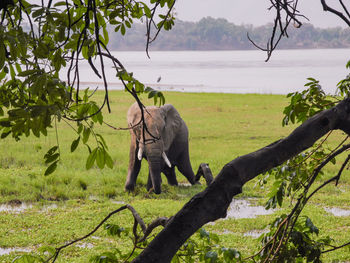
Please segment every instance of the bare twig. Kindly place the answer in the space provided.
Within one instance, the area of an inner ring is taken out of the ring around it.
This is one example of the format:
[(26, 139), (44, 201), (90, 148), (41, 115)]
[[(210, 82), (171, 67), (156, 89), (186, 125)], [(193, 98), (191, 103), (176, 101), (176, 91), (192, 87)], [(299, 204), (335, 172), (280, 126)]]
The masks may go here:
[[(348, 18), (341, 12), (331, 7), (327, 4), (326, 0), (320, 0), (321, 3), (324, 11), (328, 11), (334, 14), (344, 21), (349, 27), (350, 25), (350, 18)], [(343, 6), (345, 7), (345, 5), (340, 1)], [(346, 13), (348, 13), (347, 9), (345, 8)]]
[(350, 245), (350, 242), (348, 242), (340, 246), (334, 247), (331, 249), (326, 250), (321, 252), (322, 253), (326, 253), (339, 249), (344, 247)]
[(111, 128), (115, 130), (128, 130), (132, 129), (136, 127), (142, 123), (141, 119), (139, 122), (133, 125), (129, 125), (129, 127), (125, 128), (120, 127), (116, 127), (107, 123), (104, 121), (103, 122), (104, 124)]
[(54, 263), (58, 257), (60, 252), (65, 248), (72, 245), (73, 244), (83, 240), (95, 233), (110, 217), (119, 212), (128, 208), (128, 205), (125, 205), (116, 210), (115, 210), (107, 215), (92, 231), (82, 237), (72, 241), (60, 247), (56, 248), (56, 251), (54, 255), (45, 262), (49, 262), (53, 257), (53, 260), (52, 263)]
[(275, 10), (276, 14), (274, 20), (271, 34), (267, 43), (266, 48), (257, 45), (250, 37), (248, 33), (247, 36), (248, 40), (257, 48), (263, 51), (267, 52), (267, 57), (265, 61), (269, 60), (273, 52), (276, 48), (283, 37), (288, 37), (287, 29), (288, 29), (292, 21), (294, 25), (297, 28), (301, 27), (302, 23), (299, 18), (302, 18), (308, 20), (308, 18), (303, 15), (297, 10), (298, 0), (289, 0), (291, 1), (283, 0), (270, 0), (272, 6), (267, 10)]
[[(72, 245), (89, 237), (93, 234), (110, 218), (115, 214), (127, 209), (131, 212), (134, 218), (134, 222), (133, 233), (135, 238), (134, 247), (129, 257), (129, 259), (137, 247), (137, 244), (143, 242), (152, 232), (156, 227), (161, 226), (165, 226), (169, 220), (168, 218), (164, 217), (158, 218), (152, 221), (147, 227), (141, 217), (133, 207), (129, 205), (125, 205), (108, 214), (92, 231), (85, 235), (68, 243), (57, 248), (55, 254), (44, 262), (48, 262), (52, 261), (54, 263), (57, 259), (61, 251), (66, 248)], [(139, 224), (141, 228), (144, 235), (140, 238), (138, 237), (136, 229)]]

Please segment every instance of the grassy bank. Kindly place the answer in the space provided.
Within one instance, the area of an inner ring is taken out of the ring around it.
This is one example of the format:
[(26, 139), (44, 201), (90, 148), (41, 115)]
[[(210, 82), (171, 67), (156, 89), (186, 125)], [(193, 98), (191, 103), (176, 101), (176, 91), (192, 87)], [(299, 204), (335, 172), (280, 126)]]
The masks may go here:
[[(96, 126), (96, 130), (104, 136), (115, 164), (114, 169), (99, 170), (96, 166), (86, 172), (85, 163), (88, 153), (87, 148), (81, 144), (74, 153), (70, 153), (70, 143), (77, 137), (68, 124), (60, 123), (58, 135), (62, 157), (57, 171), (46, 178), (43, 174), (46, 168), (43, 157), (47, 150), (57, 144), (54, 130), (50, 131), (49, 136), (41, 138), (24, 138), (17, 143), (9, 138), (0, 141), (0, 204), (15, 200), (33, 203), (33, 207), (21, 213), (8, 213), (0, 212), (0, 247), (23, 247), (36, 248), (42, 245), (51, 245), (56, 246), (87, 233), (91, 229), (111, 211), (121, 206), (119, 202), (129, 203), (134, 206), (147, 223), (159, 216), (172, 216), (191, 197), (205, 188), (204, 184), (191, 187), (172, 187), (163, 182), (163, 193), (159, 196), (146, 193), (145, 186), (147, 179), (147, 165), (144, 160), (135, 193), (129, 194), (123, 191), (127, 171), (130, 137), (128, 131), (116, 131), (106, 126)], [(212, 171), (215, 176), (225, 164), (236, 157), (258, 149), (289, 134), (293, 127), (281, 127), (282, 111), (288, 101), (282, 96), (275, 95), (191, 94), (170, 92), (165, 94), (167, 103), (171, 103), (176, 107), (187, 124), (190, 132), (190, 155), (193, 168), (195, 172), (201, 162), (208, 162)], [(314, 198), (306, 211), (320, 229), (323, 235), (331, 235), (339, 244), (350, 241), (350, 226), (349, 217), (336, 217), (322, 210), (327, 206), (348, 207), (350, 196), (350, 175), (346, 170), (338, 187), (329, 186)], [(213, 225), (207, 225), (207, 229), (220, 235), (223, 245), (241, 250), (246, 255), (255, 251), (258, 241), (252, 237), (243, 237), (244, 233), (252, 230), (263, 229), (277, 214), (285, 212), (290, 208), (288, 203), (273, 215), (260, 216), (256, 218), (220, 220)], [(116, 246), (121, 249), (128, 247), (129, 238), (114, 239), (106, 235), (102, 229), (87, 241), (95, 248), (73, 247), (66, 250), (58, 262), (87, 262), (89, 256)], [(112, 113), (105, 115), (105, 122), (116, 127), (126, 127), (126, 113), (133, 100), (126, 92), (114, 91), (110, 93)], [(256, 181), (252, 181), (245, 186), (239, 198), (254, 198), (254, 203), (263, 204), (266, 200), (267, 189), (255, 187)], [(325, 255), (326, 263), (333, 260), (350, 261), (350, 253), (349, 249), (343, 249), (342, 253), (336, 252)], [(132, 228), (130, 214), (124, 212), (112, 218), (113, 222), (127, 228)], [(335, 145), (342, 137), (342, 133), (333, 133), (331, 139), (331, 145)], [(329, 168), (321, 180), (325, 179), (336, 171), (339, 165)], [(0, 256), (0, 262), (10, 262), (15, 254)], [(41, 205), (53, 202), (58, 206), (45, 208)], [(178, 182), (186, 182), (185, 177), (177, 173)], [(144, 102), (149, 105), (153, 102), (144, 97)], [(98, 92), (99, 100), (104, 95)]]

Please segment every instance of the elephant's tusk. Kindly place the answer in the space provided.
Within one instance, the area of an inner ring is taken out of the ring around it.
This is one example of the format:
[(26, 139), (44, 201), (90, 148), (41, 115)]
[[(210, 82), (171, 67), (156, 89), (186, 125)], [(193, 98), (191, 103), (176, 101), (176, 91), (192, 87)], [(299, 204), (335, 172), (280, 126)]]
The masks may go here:
[(143, 149), (140, 147), (138, 151), (138, 158), (141, 162), (143, 154)]
[(168, 167), (171, 168), (171, 164), (168, 158), (165, 153), (164, 151), (162, 154), (162, 156), (163, 158)]

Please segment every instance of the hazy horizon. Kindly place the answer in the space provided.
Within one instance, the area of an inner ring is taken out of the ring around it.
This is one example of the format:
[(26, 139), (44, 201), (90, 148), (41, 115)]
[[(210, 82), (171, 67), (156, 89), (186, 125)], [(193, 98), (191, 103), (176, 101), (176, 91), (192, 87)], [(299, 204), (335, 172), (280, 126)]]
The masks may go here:
[[(224, 18), (233, 23), (239, 25), (246, 25), (261, 26), (273, 22), (274, 15), (274, 11), (268, 11), (270, 1), (252, 0), (220, 0), (216, 1), (208, 0), (178, 0), (175, 5), (178, 20), (195, 22), (204, 17), (210, 16), (214, 18)], [(331, 27), (347, 27), (347, 24), (330, 12), (324, 12), (319, 0), (299, 0), (298, 10), (310, 20), (300, 18), (302, 22), (312, 24), (316, 27), (324, 28)], [(337, 8), (338, 3), (333, 3)]]

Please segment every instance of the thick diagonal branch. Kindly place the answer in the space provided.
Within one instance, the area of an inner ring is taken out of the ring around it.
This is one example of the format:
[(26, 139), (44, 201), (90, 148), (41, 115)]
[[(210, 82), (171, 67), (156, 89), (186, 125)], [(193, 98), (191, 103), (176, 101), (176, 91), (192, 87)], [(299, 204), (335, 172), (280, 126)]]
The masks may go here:
[(241, 193), (243, 185), (265, 171), (277, 166), (294, 156), (310, 147), (319, 139), (331, 130), (340, 129), (349, 134), (350, 130), (350, 99), (346, 99), (331, 109), (322, 112), (314, 116), (297, 128), (287, 137), (271, 144), (257, 151), (237, 158), (225, 165), (219, 174), (207, 189), (193, 197), (167, 224), (165, 228), (159, 233), (149, 245), (133, 262), (151, 263), (163, 263), (170, 262), (172, 258), (184, 242), (200, 228), (207, 223), (226, 216), (227, 209), (234, 195)]

